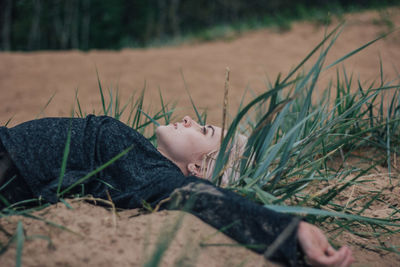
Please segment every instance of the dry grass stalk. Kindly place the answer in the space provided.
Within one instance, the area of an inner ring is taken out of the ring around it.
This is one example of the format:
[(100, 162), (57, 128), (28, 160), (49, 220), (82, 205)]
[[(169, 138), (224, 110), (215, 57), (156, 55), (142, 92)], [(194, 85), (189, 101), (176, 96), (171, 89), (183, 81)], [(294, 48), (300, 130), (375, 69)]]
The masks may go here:
[(109, 200), (102, 199), (100, 198), (96, 198), (90, 195), (89, 195), (85, 197), (80, 197), (72, 199), (71, 200), (72, 202), (81, 201), (90, 201), (97, 205), (97, 202), (101, 202), (101, 203), (109, 205), (111, 208), (113, 216), (112, 215), (113, 223), (113, 227), (115, 231), (117, 227), (117, 217), (119, 217), (119, 216), (116, 210), (116, 207), (111, 198), (107, 190), (107, 194), (109, 198)]
[(226, 117), (228, 101), (229, 82), (229, 77), (230, 71), (229, 67), (226, 67), (225, 80), (224, 94), (223, 107), (222, 126), (221, 142), (220, 140), (221, 146), (222, 144), (224, 136), (224, 134), (223, 134), (225, 130)]

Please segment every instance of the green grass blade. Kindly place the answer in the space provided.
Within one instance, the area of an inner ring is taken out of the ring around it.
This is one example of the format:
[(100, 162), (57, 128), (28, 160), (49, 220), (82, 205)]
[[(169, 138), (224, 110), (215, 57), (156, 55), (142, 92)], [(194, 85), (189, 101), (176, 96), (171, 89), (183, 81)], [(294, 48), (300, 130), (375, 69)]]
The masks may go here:
[(105, 101), (105, 100), (102, 87), (99, 75), (97, 68), (96, 69), (97, 78), (99, 89), (99, 90), (101, 98), (102, 106), (104, 115), (108, 115), (108, 112), (106, 108)]
[(14, 241), (15, 237), (14, 235), (13, 237), (9, 238), (6, 244), (1, 246), (0, 247), (0, 256), (5, 253)]
[(155, 120), (149, 115), (142, 110), (140, 109), (138, 109), (141, 113), (145, 115), (148, 119), (158, 127), (159, 125), (160, 127), (160, 123), (159, 123)]
[(145, 90), (146, 86), (146, 80), (145, 82), (139, 98), (135, 103), (136, 111), (134, 118), (132, 122), (132, 128), (138, 130), (139, 126), (141, 122), (141, 114), (142, 114), (140, 110), (143, 110), (143, 106)]
[(23, 221), (18, 221), (16, 231), (16, 267), (21, 267), (22, 265), (22, 259), (23, 249), (25, 238), (22, 222)]
[(69, 203), (64, 200), (66, 199), (60, 198), (59, 197), (59, 201), (61, 201), (67, 208), (72, 210), (73, 208)]
[(8, 119), (4, 125), (6, 127), (7, 127), (14, 117), (13, 115), (12, 117)]
[[(163, 98), (160, 87), (158, 88), (160, 99), (161, 105), (163, 117), (165, 122), (165, 125), (168, 125), (170, 123), (170, 119), (169, 116), (166, 116), (167, 112), (166, 111), (166, 106), (165, 106)], [(159, 125), (160, 124), (156, 125), (159, 126)]]
[[(386, 145), (387, 161), (387, 165), (389, 177), (390, 185), (393, 186), (392, 182), (391, 157), (391, 140), (390, 121), (390, 106), (388, 102), (387, 106), (386, 125)], [(384, 101), (383, 99), (382, 103)], [(389, 103), (389, 98), (388, 101)]]
[(326, 41), (336, 33), (339, 28), (343, 27), (343, 23), (341, 23), (335, 28), (318, 44), (302, 61), (285, 77), (282, 82), (283, 84), (287, 82), (309, 59), (324, 45)]
[(352, 51), (340, 58), (335, 61), (323, 69), (326, 70), (342, 62), (348, 58), (350, 57), (371, 45), (379, 40), (383, 39), (384, 38), (388, 35), (395, 31), (396, 30), (394, 30), (387, 33), (383, 34), (375, 39), (367, 43), (356, 49)]
[(353, 221), (357, 221), (371, 224), (382, 225), (392, 226), (396, 227), (400, 227), (400, 223), (394, 223), (389, 220), (371, 218), (362, 216), (343, 213), (312, 208), (295, 206), (291, 206), (269, 205), (263, 205), (267, 208), (277, 212), (287, 213), (300, 215), (304, 216), (305, 215), (310, 215), (326, 217), (330, 217), (347, 219)]
[(60, 192), (64, 177), (69, 154), (70, 150), (71, 139), (72, 121), (72, 117), (70, 120), (68, 131), (67, 138), (64, 150), (60, 172), (60, 175), (58, 181), (57, 192), (57, 196), (60, 196)]
[(197, 118), (198, 121), (200, 125), (204, 125), (204, 121), (203, 121), (202, 117), (198, 111), (198, 110), (195, 105), (190, 93), (185, 79), (184, 76), (182, 69), (180, 71), (184, 84), (185, 90), (186, 90), (190, 100), (193, 108), (196, 114)]
[(38, 114), (36, 115), (35, 119), (36, 119), (43, 115), (44, 110), (46, 109), (51, 102), (54, 97), (56, 93), (55, 91), (46, 103), (42, 108)]
[(15, 178), (16, 180), (17, 175), (13, 175), (15, 176), (11, 177), (11, 179), (10, 179), (0, 186), (0, 192), (5, 188), (6, 188), (8, 184), (10, 184)]
[(82, 111), (79, 99), (78, 98), (78, 87), (75, 92), (75, 97), (76, 103), (78, 107), (79, 113), (78, 112), (78, 117), (83, 118), (85, 117)]
[(181, 226), (184, 218), (185, 213), (181, 212), (176, 220), (170, 228), (171, 229), (165, 229), (165, 231), (160, 234), (157, 242), (156, 247), (150, 258), (143, 266), (148, 267), (158, 267), (165, 253), (168, 249), (174, 238)]
[(286, 84), (280, 84), (279, 86), (272, 89), (260, 95), (254, 99), (249, 103), (237, 114), (235, 118), (232, 122), (222, 143), (220, 148), (220, 152), (217, 157), (216, 162), (213, 173), (212, 179), (215, 184), (222, 169), (226, 162), (227, 158), (226, 153), (228, 144), (233, 137), (240, 122), (245, 115), (257, 104), (261, 102), (266, 101), (275, 93), (282, 90), (292, 84), (298, 80), (294, 80)]
[(74, 183), (68, 187), (58, 194), (58, 196), (64, 195), (65, 194), (71, 190), (71, 189), (80, 184), (84, 182), (96, 174), (100, 172), (106, 168), (119, 159), (126, 154), (135, 147), (132, 145), (120, 153), (104, 164), (93, 171), (92, 171), (83, 177), (79, 179)]

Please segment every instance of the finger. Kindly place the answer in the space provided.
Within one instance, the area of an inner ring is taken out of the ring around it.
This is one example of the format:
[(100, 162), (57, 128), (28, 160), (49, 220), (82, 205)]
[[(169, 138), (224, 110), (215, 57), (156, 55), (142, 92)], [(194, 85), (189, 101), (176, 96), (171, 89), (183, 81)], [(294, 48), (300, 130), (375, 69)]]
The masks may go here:
[(350, 266), (351, 261), (352, 257), (352, 255), (351, 250), (347, 247), (342, 247), (339, 251), (342, 255), (342, 257), (338, 258), (338, 261), (334, 263), (335, 266), (340, 267), (346, 267)]
[(353, 264), (355, 261), (355, 259), (353, 255), (351, 255), (350, 262), (349, 261), (349, 265), (350, 267), (352, 263)]
[(313, 259), (313, 262), (316, 264), (314, 265), (333, 266), (340, 266), (340, 265), (344, 260), (346, 256), (347, 252), (345, 251), (347, 251), (345, 247), (342, 247), (339, 251), (335, 251), (335, 253), (329, 256), (325, 255)]
[(342, 267), (346, 267), (350, 266), (353, 262), (354, 261), (351, 250), (347, 247), (346, 248), (346, 255), (343, 261), (339, 266)]
[(350, 259), (351, 258), (347, 257), (342, 261), (344, 262), (342, 262), (337, 266), (342, 267), (349, 267), (351, 263), (350, 264)]
[(329, 245), (326, 250), (327, 255), (329, 256), (333, 256), (337, 251), (330, 245)]
[(340, 263), (339, 262), (338, 267), (346, 267), (348, 266), (348, 262), (350, 254), (349, 254), (348, 250), (344, 250), (344, 256)]

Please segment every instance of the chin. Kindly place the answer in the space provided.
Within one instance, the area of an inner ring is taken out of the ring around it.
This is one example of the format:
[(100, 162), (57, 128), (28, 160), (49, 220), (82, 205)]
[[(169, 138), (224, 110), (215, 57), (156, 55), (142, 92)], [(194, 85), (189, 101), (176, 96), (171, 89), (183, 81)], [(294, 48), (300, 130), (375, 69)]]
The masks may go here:
[(162, 126), (157, 127), (155, 133), (156, 133), (156, 137), (158, 141), (159, 139), (162, 134), (164, 130), (163, 128), (166, 127), (162, 125)]
[(167, 132), (168, 132), (168, 126), (164, 125), (162, 125), (156, 128), (156, 135), (158, 139), (160, 135), (161, 136)]
[(163, 140), (168, 139), (168, 136), (170, 136), (170, 132), (171, 132), (169, 128), (171, 127), (164, 125), (160, 125), (162, 126), (157, 127), (156, 132), (157, 143), (159, 144), (163, 142)]

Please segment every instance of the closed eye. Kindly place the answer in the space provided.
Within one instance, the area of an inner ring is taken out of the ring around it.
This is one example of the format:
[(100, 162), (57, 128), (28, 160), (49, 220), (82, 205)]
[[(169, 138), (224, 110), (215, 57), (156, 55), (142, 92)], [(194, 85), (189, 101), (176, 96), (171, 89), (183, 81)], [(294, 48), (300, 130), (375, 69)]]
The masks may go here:
[(215, 130), (213, 126), (211, 125), (207, 125), (209, 126), (203, 126), (201, 129), (202, 133), (205, 135), (207, 135), (208, 131), (207, 129), (209, 128), (213, 131), (212, 132), (211, 136), (214, 136)]
[(208, 128), (211, 128), (212, 132), (212, 136), (214, 136), (215, 130), (213, 126), (209, 125), (208, 124)]

